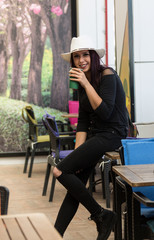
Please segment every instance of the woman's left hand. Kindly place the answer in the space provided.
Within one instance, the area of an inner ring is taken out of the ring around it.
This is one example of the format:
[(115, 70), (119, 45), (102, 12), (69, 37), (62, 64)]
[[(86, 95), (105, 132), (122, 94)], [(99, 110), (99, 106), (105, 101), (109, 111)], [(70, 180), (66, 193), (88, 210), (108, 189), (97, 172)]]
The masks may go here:
[(71, 80), (75, 81), (79, 83), (80, 83), (80, 84), (84, 89), (87, 85), (88, 83), (89, 85), (89, 82), (85, 75), (85, 74), (81, 69), (77, 68), (72, 68), (69, 72), (70, 81)]

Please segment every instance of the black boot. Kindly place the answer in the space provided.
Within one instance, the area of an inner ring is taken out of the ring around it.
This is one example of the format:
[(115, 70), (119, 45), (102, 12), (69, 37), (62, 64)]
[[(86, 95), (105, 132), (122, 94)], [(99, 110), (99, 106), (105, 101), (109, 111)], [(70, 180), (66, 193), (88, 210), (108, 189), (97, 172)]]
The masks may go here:
[(107, 240), (111, 232), (113, 227), (116, 222), (117, 218), (117, 214), (111, 211), (104, 209), (103, 210), (102, 208), (101, 213), (100, 213), (94, 216), (90, 215), (92, 216), (88, 219), (95, 221), (97, 227), (98, 235), (97, 240)]

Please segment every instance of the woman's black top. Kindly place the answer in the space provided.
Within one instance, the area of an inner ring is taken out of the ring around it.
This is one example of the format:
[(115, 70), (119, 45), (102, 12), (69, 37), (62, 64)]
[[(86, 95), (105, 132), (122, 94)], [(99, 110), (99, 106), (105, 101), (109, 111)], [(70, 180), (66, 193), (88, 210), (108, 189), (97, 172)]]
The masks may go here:
[(79, 116), (78, 121), (77, 132), (90, 132), (97, 133), (106, 131), (110, 132), (114, 132), (118, 134), (122, 137), (127, 137), (128, 120), (126, 108), (126, 102), (125, 95), (121, 80), (115, 71), (114, 74), (102, 76), (99, 86), (96, 90), (98, 94), (102, 99), (102, 103), (98, 106), (96, 110), (93, 110), (91, 106), (85, 91), (84, 88), (80, 87), (79, 92)]

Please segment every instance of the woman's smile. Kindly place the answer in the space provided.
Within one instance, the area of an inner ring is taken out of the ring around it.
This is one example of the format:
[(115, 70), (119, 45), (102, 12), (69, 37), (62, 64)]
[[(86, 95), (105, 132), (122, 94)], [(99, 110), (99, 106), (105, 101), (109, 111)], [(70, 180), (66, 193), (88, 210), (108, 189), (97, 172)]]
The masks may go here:
[(86, 70), (86, 69), (88, 65), (89, 64), (81, 64), (83, 65), (79, 65), (79, 68), (83, 70), (83, 71)]

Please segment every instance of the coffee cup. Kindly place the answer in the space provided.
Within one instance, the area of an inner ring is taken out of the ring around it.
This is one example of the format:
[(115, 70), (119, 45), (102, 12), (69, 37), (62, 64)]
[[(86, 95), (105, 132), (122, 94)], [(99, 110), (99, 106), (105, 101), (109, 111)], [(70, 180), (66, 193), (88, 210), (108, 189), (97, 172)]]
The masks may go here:
[[(70, 79), (69, 77), (70, 82), (69, 80), (69, 88), (76, 89), (76, 91), (79, 87), (79, 83), (76, 81), (70, 80)], [(74, 78), (76, 77), (71, 77), (71, 79)], [(71, 71), (71, 68), (70, 69)], [(81, 68), (81, 70), (82, 70), (82, 69)]]
[[(79, 83), (75, 81), (71, 80), (69, 82), (69, 88), (76, 89), (78, 89), (79, 85)], [(72, 78), (73, 78), (73, 77), (72, 76)]]

